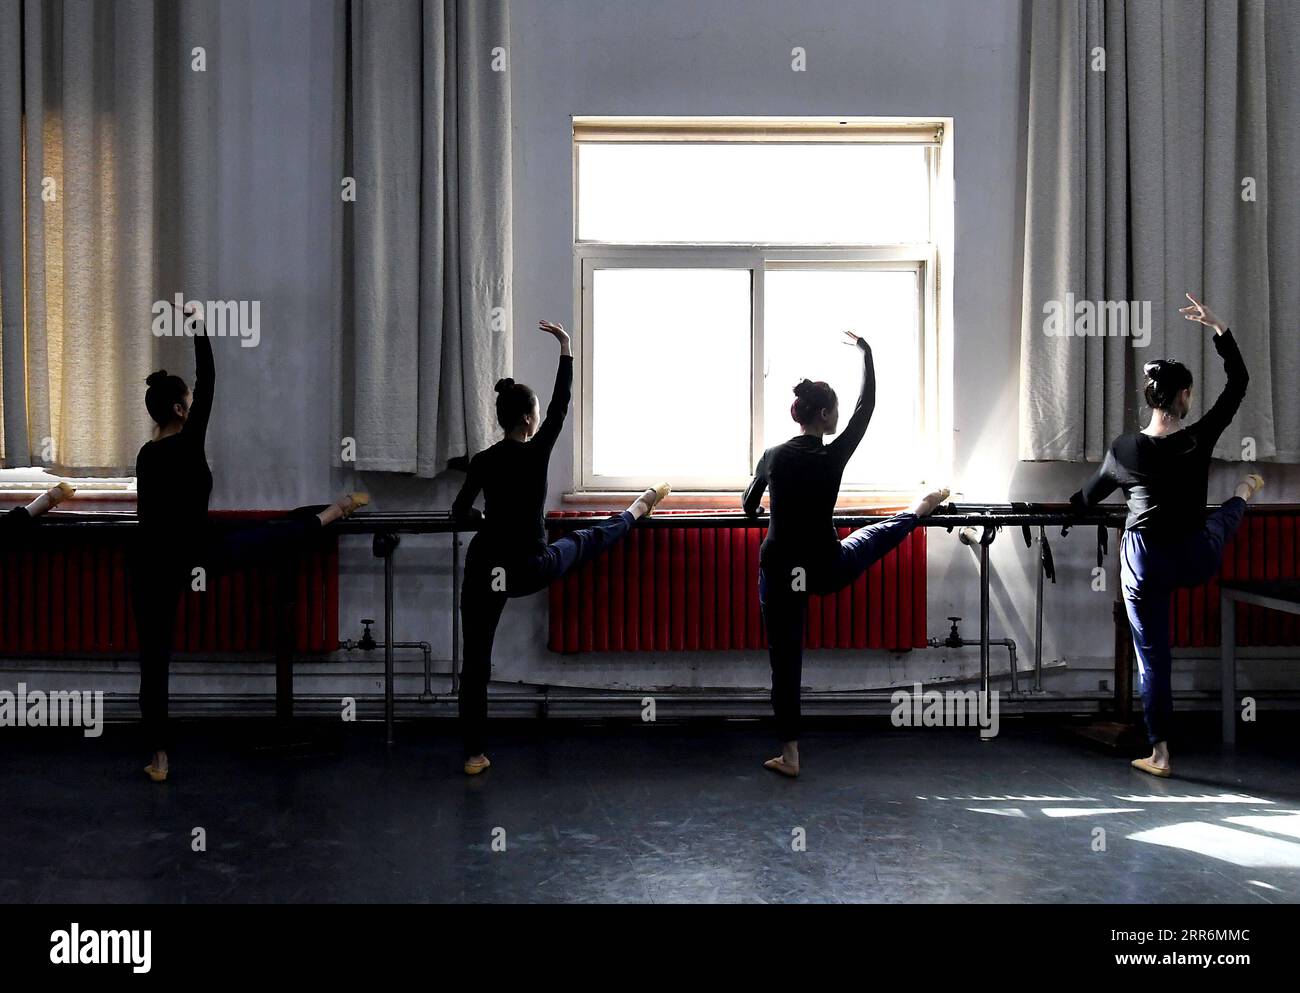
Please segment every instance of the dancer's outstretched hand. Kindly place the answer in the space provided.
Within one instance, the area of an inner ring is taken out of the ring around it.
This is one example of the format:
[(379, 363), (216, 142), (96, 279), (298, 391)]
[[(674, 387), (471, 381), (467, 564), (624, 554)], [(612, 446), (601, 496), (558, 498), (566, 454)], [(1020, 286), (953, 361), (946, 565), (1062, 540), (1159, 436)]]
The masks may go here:
[(1198, 322), (1215, 329), (1216, 334), (1221, 334), (1226, 328), (1222, 321), (1206, 306), (1195, 299), (1191, 294), (1186, 294), (1192, 305), (1179, 309), (1186, 319)]
[(173, 304), (173, 308), (180, 311), (181, 315), (180, 320), (182, 327), (187, 327), (189, 321), (193, 320), (195, 323), (195, 329), (198, 334), (206, 334), (204, 318), (198, 305), (193, 302), (187, 302), (182, 309)]
[(540, 330), (553, 336), (563, 345), (570, 341), (569, 335), (561, 324), (544, 320), (540, 320), (538, 326)]
[(854, 332), (846, 329), (843, 333), (847, 336), (847, 340), (843, 343), (852, 345), (864, 349), (868, 347), (865, 339), (858, 335)]

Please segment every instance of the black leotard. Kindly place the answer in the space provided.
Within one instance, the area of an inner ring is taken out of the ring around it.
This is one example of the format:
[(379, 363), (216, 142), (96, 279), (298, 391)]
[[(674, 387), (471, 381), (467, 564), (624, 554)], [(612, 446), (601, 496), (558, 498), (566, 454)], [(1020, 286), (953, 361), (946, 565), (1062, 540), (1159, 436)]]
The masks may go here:
[(875, 407), (875, 379), (872, 353), (865, 340), (858, 340), (864, 363), (862, 388), (855, 408), (843, 431), (827, 445), (816, 435), (799, 435), (764, 452), (743, 498), (744, 511), (751, 516), (757, 515), (764, 489), (769, 489), (770, 520), (765, 538), (760, 548), (760, 563), (766, 567), (797, 565), (812, 568), (838, 554), (838, 536), (831, 522), (844, 469), (863, 437)]
[(34, 520), (25, 507), (14, 507), (0, 517), (0, 536), (11, 537), (28, 534), (34, 524)]
[(206, 334), (194, 335), (196, 374), (189, 414), (179, 433), (144, 443), (138, 454), (136, 464), (137, 490), (137, 512), (142, 535), (150, 544), (177, 545), (177, 550), (201, 539), (206, 530), (209, 499), (213, 482), (205, 451), (206, 432), (214, 399), (215, 369), (211, 343)]
[(1070, 498), (1073, 505), (1086, 508), (1099, 503), (1117, 488), (1122, 488), (1129, 508), (1125, 529), (1139, 529), (1164, 535), (1178, 535), (1199, 530), (1205, 522), (1209, 465), (1216, 442), (1231, 421), (1245, 396), (1249, 375), (1230, 330), (1214, 337), (1214, 345), (1223, 362), (1228, 379), (1218, 399), (1200, 420), (1171, 434), (1155, 437), (1138, 432), (1121, 435), (1113, 442), (1101, 466), (1087, 484)]
[(452, 515), (459, 520), (474, 520), (478, 515), (472, 504), (481, 490), (484, 496), (483, 525), (479, 533), (483, 540), (521, 554), (535, 553), (545, 546), (544, 512), (547, 490), (547, 477), (549, 458), (564, 421), (571, 397), (573, 373), (573, 356), (560, 355), (554, 388), (544, 421), (530, 441), (524, 442), (506, 438), (474, 456), (469, 463), (467, 478), (453, 504)]

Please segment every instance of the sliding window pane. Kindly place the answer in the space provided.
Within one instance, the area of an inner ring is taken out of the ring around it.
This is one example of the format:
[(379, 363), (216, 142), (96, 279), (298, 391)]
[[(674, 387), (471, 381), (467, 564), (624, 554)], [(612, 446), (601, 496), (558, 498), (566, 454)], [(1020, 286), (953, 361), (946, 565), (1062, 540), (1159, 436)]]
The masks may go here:
[(878, 388), (875, 412), (863, 440), (842, 477), (845, 485), (886, 487), (914, 485), (924, 473), (920, 427), (922, 380), (918, 272), (908, 271), (797, 268), (768, 270), (765, 274), (765, 328), (764, 445), (770, 447), (799, 433), (799, 426), (791, 419), (792, 388), (802, 378), (829, 382), (839, 398), (839, 429), (846, 425), (861, 391), (862, 367), (859, 351), (847, 344), (843, 329), (854, 330), (871, 344)]
[(592, 472), (598, 476), (628, 476), (651, 483), (688, 477), (741, 477), (748, 471), (751, 409), (751, 272), (746, 269), (652, 269), (608, 268), (593, 271), (593, 323)]
[(929, 173), (923, 145), (848, 144), (578, 144), (578, 234), (579, 240), (622, 243), (883, 244), (929, 241)]

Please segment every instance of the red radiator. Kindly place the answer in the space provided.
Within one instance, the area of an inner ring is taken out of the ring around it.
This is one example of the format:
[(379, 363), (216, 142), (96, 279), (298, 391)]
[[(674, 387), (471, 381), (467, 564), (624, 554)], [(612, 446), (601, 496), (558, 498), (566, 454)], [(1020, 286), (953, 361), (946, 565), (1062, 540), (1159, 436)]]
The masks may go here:
[[(0, 550), (0, 655), (56, 655), (68, 653), (131, 652), (138, 647), (127, 570), (127, 536), (119, 532), (78, 530), (74, 532), (46, 528), (18, 547)], [(273, 578), (251, 568), (212, 579), (205, 593), (186, 592), (179, 605), (175, 649), (189, 652), (274, 652), (275, 644)], [(296, 600), (295, 651), (328, 652), (338, 648), (338, 555), (336, 538), (331, 537), (302, 561)], [(256, 520), (277, 515), (273, 513), (213, 513), (219, 519)]]
[[(1274, 580), (1300, 578), (1300, 509), (1293, 506), (1279, 507), (1251, 508), (1225, 552), (1221, 577), (1228, 579)], [(1220, 645), (1220, 613), (1219, 588), (1217, 579), (1198, 587), (1180, 591), (1175, 595), (1172, 614), (1173, 644), (1179, 647), (1212, 647)], [(1300, 627), (1295, 616), (1243, 604), (1236, 604), (1236, 641), (1239, 646), (1291, 646), (1300, 644)]]
[[(758, 551), (766, 525), (725, 528), (691, 527), (685, 515), (680, 527), (635, 529), (606, 553), (550, 587), (549, 648), (556, 652), (766, 649), (757, 597)], [(907, 650), (926, 646), (926, 529), (919, 529), (847, 589), (830, 596), (810, 596), (805, 644), (810, 648)], [(550, 514), (549, 519), (584, 516), (584, 512)], [(655, 516), (672, 517), (672, 511), (657, 511)], [(552, 540), (563, 530), (552, 528)]]

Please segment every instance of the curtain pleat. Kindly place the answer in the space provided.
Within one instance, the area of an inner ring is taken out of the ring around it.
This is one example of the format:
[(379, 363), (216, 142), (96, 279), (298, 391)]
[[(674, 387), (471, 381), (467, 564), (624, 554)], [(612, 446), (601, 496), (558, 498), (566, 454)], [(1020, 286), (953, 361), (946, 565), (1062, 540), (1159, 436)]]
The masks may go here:
[[(1300, 461), (1300, 410), (1294, 385), (1300, 375), (1300, 349), (1294, 332), (1300, 262), (1297, 90), (1300, 69), (1294, 5), (1263, 0), (1210, 0), (1200, 3), (1117, 0), (1041, 0), (1032, 6), (1019, 450), (1025, 460), (1100, 460), (1113, 436), (1139, 427), (1142, 364), (1156, 357), (1178, 357), (1196, 376), (1191, 417), (1198, 417), (1222, 388), (1223, 372), (1206, 331), (1177, 314), (1190, 290), (1231, 324), (1252, 372), (1250, 391), (1237, 417), (1216, 448), (1216, 457), (1239, 460), (1249, 438), (1256, 458)], [(1049, 334), (1044, 307), (1057, 305), (1072, 323), (1069, 301), (1128, 302), (1131, 320), (1150, 305), (1149, 343), (1136, 334), (1118, 335), (1119, 324), (1103, 312), (1091, 336)]]
[(218, 43), (216, 0), (0, 0), (0, 206), (0, 308), (4, 320), (0, 346), (0, 409), (3, 413), (3, 466), (43, 466), (88, 474), (130, 471), (150, 425), (141, 400), (147, 374), (164, 363), (188, 377), (188, 343), (152, 335), (153, 304), (179, 293), (206, 299), (214, 194), (213, 75), (191, 69), (192, 48), (212, 51)]
[(347, 173), (356, 180), (357, 198), (343, 224), (342, 327), (334, 350), (339, 392), (337, 435), (355, 440), (355, 463), (337, 453), (334, 464), (362, 470), (402, 472), (430, 478), (445, 470), (450, 459), (486, 448), (495, 438), (493, 383), (510, 371), (511, 186), (508, 51), (508, 4), (502, 0), (365, 0), (348, 8)]

